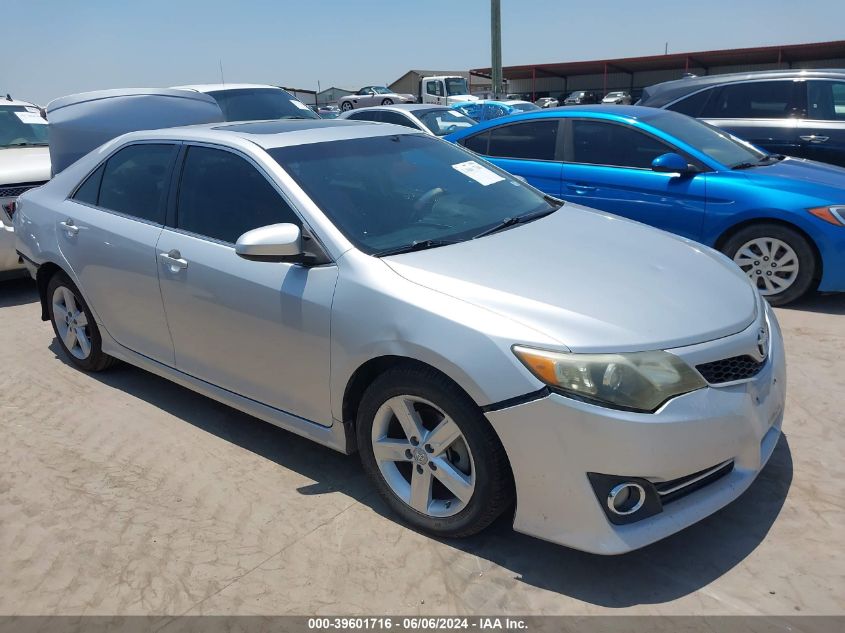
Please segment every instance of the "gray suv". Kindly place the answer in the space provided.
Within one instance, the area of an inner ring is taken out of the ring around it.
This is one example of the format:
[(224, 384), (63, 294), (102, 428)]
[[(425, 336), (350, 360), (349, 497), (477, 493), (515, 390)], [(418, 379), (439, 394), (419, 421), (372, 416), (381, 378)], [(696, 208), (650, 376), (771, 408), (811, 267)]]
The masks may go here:
[(768, 151), (845, 166), (845, 69), (823, 70), (780, 70), (686, 78), (654, 85), (645, 90), (639, 105), (669, 109), (702, 119)]

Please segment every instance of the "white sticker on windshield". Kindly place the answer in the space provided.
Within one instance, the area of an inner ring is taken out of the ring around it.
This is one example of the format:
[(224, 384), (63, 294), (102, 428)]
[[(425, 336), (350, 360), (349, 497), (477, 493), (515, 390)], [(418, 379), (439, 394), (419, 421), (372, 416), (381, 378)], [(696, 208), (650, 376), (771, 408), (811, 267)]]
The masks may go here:
[(483, 186), (487, 186), (504, 180), (504, 178), (491, 170), (474, 161), (468, 161), (452, 165), (452, 167), (458, 171), (471, 178)]
[(29, 124), (46, 125), (47, 121), (41, 117), (39, 113), (36, 113), (24, 111), (17, 111), (13, 113), (24, 123)]
[(291, 99), (291, 103), (298, 108), (304, 110), (309, 110), (309, 108), (304, 104), (297, 100)]

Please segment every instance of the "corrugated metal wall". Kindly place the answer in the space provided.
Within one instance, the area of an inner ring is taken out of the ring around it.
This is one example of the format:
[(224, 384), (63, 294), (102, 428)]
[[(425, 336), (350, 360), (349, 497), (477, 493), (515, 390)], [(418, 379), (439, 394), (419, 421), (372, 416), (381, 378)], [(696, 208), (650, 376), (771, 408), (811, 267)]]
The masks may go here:
[[(633, 90), (636, 96), (642, 89), (655, 84), (681, 78), (684, 72), (689, 72), (697, 75), (718, 74), (787, 68), (783, 65), (773, 64), (761, 64), (731, 65), (712, 67), (708, 71), (699, 67), (690, 67), (687, 71), (683, 69), (637, 72), (632, 75), (625, 73), (607, 73), (607, 91), (616, 90)], [(535, 93), (551, 93), (555, 95), (562, 92), (568, 93), (577, 90), (604, 90), (605, 74), (581, 75), (571, 76), (567, 78), (539, 76), (540, 72), (533, 83), (531, 78), (525, 79), (511, 79), (508, 83), (508, 92), (517, 93), (532, 93), (532, 86)], [(845, 68), (845, 59), (829, 59), (809, 62), (793, 63), (792, 68)]]

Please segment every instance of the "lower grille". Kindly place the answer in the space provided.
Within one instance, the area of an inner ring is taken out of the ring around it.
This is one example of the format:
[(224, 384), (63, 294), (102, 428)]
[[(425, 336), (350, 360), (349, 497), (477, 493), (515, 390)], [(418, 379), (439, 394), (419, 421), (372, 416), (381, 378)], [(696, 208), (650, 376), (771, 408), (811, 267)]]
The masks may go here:
[(748, 355), (742, 355), (702, 364), (696, 366), (696, 368), (707, 382), (711, 384), (718, 384), (751, 378), (757, 374), (765, 364), (765, 360), (758, 361)]
[(683, 497), (715, 481), (731, 472), (735, 466), (733, 460), (729, 460), (723, 463), (707, 469), (673, 480), (654, 484), (663, 505)]
[(42, 182), (5, 185), (0, 186), (0, 198), (15, 198), (21, 195), (25, 192), (31, 189), (43, 185), (46, 181)]

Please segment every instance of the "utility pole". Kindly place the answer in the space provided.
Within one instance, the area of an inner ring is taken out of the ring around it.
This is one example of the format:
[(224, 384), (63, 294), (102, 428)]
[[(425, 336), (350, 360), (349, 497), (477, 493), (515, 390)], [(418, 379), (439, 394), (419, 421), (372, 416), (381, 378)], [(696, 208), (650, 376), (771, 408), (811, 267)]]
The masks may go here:
[(503, 91), (502, 78), (501, 37), (501, 13), (500, 0), (491, 0), (491, 25), (492, 89), (494, 99), (500, 97)]

